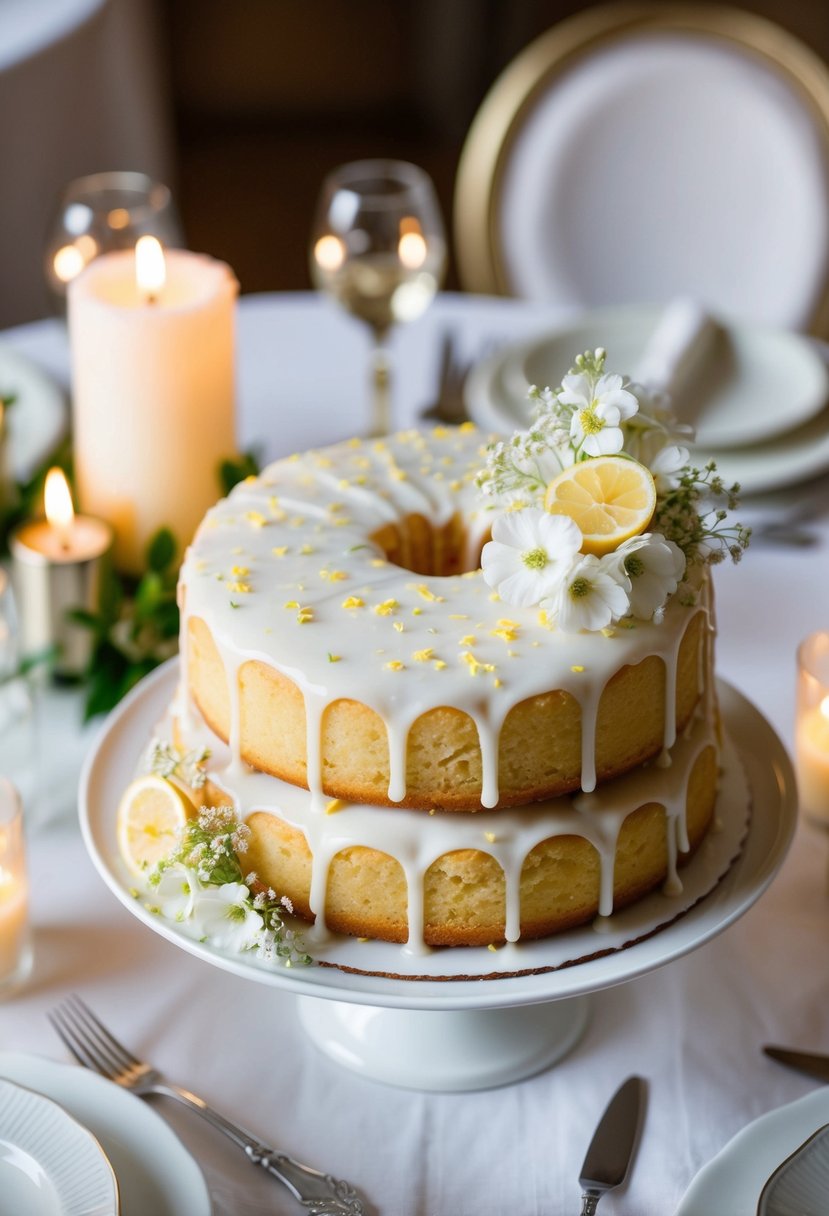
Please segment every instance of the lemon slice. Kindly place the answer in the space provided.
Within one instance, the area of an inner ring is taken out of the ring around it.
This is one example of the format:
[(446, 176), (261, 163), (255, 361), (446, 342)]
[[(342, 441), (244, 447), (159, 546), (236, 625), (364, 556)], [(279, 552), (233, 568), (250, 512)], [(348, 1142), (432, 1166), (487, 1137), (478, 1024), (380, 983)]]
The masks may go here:
[(134, 780), (124, 792), (117, 813), (117, 835), (119, 848), (124, 862), (134, 875), (143, 875), (172, 852), (177, 844), (180, 829), (194, 812), (193, 804), (179, 788), (163, 777), (147, 775)]
[(551, 513), (569, 516), (579, 526), (584, 538), (582, 549), (585, 553), (601, 556), (614, 550), (624, 541), (645, 531), (652, 518), (656, 503), (656, 490), (654, 480), (648, 469), (632, 458), (611, 455), (592, 458), (576, 464), (563, 471), (548, 485), (545, 497), (545, 507)]

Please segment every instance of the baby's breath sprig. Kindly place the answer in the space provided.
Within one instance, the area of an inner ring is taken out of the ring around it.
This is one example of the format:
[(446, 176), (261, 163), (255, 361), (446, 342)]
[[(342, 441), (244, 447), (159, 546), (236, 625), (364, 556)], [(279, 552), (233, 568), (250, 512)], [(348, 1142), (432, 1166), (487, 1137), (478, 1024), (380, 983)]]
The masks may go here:
[(187, 752), (183, 752), (175, 746), (160, 739), (154, 739), (150, 745), (149, 764), (150, 772), (165, 778), (177, 777), (195, 791), (204, 787), (206, 780), (206, 765), (211, 755), (209, 748), (204, 747)]
[(572, 462), (550, 442), (544, 426), (537, 426), (526, 432), (517, 432), (507, 441), (494, 444), (487, 449), (486, 466), (477, 479), (477, 484), (486, 496), (502, 498), (513, 505), (535, 505), (544, 494), (549, 480)]
[(750, 543), (751, 530), (738, 523), (728, 523), (728, 513), (739, 506), (740, 484), (727, 485), (717, 471), (716, 461), (711, 460), (702, 469), (689, 465), (678, 474), (676, 486), (660, 495), (652, 527), (676, 543), (683, 550), (689, 563), (712, 565), (720, 563), (728, 557), (737, 564)]

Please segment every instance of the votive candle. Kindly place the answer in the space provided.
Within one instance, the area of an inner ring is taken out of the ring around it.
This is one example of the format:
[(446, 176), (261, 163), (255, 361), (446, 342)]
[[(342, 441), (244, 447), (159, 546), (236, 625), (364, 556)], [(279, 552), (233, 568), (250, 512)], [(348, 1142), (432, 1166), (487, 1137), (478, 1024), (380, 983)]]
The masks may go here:
[(798, 648), (798, 673), (795, 736), (796, 770), (801, 810), (813, 820), (829, 829), (829, 630), (813, 633)]
[(83, 673), (90, 659), (93, 642), (93, 631), (71, 619), (71, 611), (78, 608), (92, 614), (99, 612), (107, 563), (113, 540), (112, 528), (102, 520), (75, 514), (68, 483), (61, 469), (51, 469), (46, 478), (45, 508), (46, 518), (26, 521), (10, 537), (13, 582), (20, 620), (21, 647), (25, 656), (33, 656), (55, 646), (57, 652), (53, 666), (56, 676), (75, 677)]
[(32, 966), (33, 954), (28, 912), (28, 881), (26, 873), (22, 809), (17, 792), (6, 778), (0, 776), (0, 996), (6, 995), (17, 989), (27, 978)]

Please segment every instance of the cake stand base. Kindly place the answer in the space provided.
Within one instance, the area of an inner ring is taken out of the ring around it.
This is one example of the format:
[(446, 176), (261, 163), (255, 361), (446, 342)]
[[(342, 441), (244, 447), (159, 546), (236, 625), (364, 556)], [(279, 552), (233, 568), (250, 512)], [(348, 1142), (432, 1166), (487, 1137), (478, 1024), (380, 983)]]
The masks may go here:
[(313, 1043), (333, 1060), (365, 1077), (402, 1088), (443, 1092), (459, 1092), (491, 1088), (515, 1082), (545, 1069), (564, 1056), (581, 1037), (589, 1017), (589, 999), (583, 996), (512, 1008), (475, 1010), (425, 1011), (360, 1005), (299, 995), (297, 1002), (300, 1021)]

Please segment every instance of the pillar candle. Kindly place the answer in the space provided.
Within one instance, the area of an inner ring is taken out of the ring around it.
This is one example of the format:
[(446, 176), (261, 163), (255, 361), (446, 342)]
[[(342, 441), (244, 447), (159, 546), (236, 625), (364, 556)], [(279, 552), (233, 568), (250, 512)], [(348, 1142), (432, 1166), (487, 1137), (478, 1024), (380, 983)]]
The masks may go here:
[(162, 525), (170, 528), (183, 548), (190, 540), (205, 511), (219, 496), (218, 466), (223, 458), (234, 455), (234, 315), (238, 284), (229, 267), (207, 256), (171, 249), (165, 255), (160, 279), (148, 286), (137, 282), (135, 250), (106, 254), (93, 261), (69, 286), (68, 315), (72, 363), (74, 457), (80, 507), (84, 512), (107, 520), (115, 529), (114, 563), (124, 572), (136, 574), (144, 570), (146, 542)]

